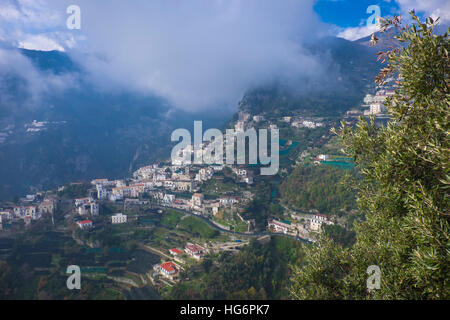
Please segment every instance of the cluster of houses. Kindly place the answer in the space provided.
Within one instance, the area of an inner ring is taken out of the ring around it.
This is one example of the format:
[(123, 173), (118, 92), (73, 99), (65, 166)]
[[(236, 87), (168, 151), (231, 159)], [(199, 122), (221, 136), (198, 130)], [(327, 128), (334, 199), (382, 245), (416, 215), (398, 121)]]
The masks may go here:
[(93, 216), (95, 216), (99, 214), (99, 206), (98, 202), (91, 197), (87, 197), (83, 198), (75, 199), (75, 208), (77, 213), (81, 216), (87, 215), (89, 214)]
[(287, 221), (280, 221), (273, 219), (268, 221), (268, 230), (279, 233), (295, 235), (299, 233), (303, 233), (307, 231), (321, 232), (322, 225), (325, 224), (330, 225), (334, 223), (325, 215), (317, 213), (311, 216), (313, 217), (307, 219), (305, 224)]
[[(129, 208), (136, 204), (149, 201), (137, 199), (144, 193), (148, 195), (160, 204), (186, 210), (191, 210), (195, 213), (200, 214), (216, 214), (219, 207), (224, 206), (235, 205), (240, 201), (241, 197), (228, 197), (220, 199), (220, 201), (205, 200), (204, 195), (198, 192), (201, 183), (212, 179), (215, 173), (223, 170), (224, 166), (220, 165), (211, 165), (203, 166), (194, 172), (189, 165), (159, 165), (155, 164), (140, 168), (133, 173), (133, 179), (128, 182), (121, 180), (95, 179), (90, 182), (95, 188), (97, 199), (113, 201), (124, 200), (124, 205), (125, 209)], [(232, 171), (235, 175), (239, 182), (250, 184), (254, 183), (253, 182), (252, 172), (244, 168), (238, 167), (232, 167)], [(80, 209), (76, 202), (76, 207), (79, 212), (87, 213), (90, 209), (95, 211), (96, 205), (95, 199), (86, 203), (86, 210), (82, 204)], [(180, 193), (193, 192), (191, 199), (187, 199), (184, 197), (177, 199), (176, 192)]]
[[(154, 275), (159, 274), (171, 280), (174, 280), (178, 273), (178, 267), (176, 263), (172, 261), (167, 261), (160, 264), (153, 265)], [(185, 247), (184, 251), (187, 255), (192, 257), (195, 259), (199, 260), (207, 253), (206, 249), (199, 245), (190, 243), (187, 243)], [(177, 248), (173, 248), (168, 251), (174, 258), (174, 260), (184, 264), (184, 261), (179, 258), (184, 252)]]
[(315, 129), (319, 127), (324, 127), (325, 124), (323, 122), (319, 121), (309, 120), (302, 119), (298, 119), (291, 122), (291, 126), (297, 128), (304, 128)]
[(314, 129), (320, 127), (324, 127), (325, 125), (322, 118), (312, 118), (306, 119), (302, 117), (292, 116), (284, 116), (280, 119), (276, 119), (275, 121), (267, 119), (262, 115), (254, 115), (253, 117), (248, 113), (244, 112), (240, 112), (238, 121), (235, 124), (234, 130), (238, 132), (246, 130), (254, 125), (262, 122), (267, 121), (268, 125), (270, 129), (277, 129), (276, 122), (281, 121), (289, 124), (295, 128), (305, 128)]
[(238, 196), (223, 196), (218, 199), (212, 200), (205, 200), (204, 195), (200, 193), (194, 193), (191, 199), (188, 204), (189, 204), (189, 209), (195, 213), (204, 215), (208, 215), (210, 214), (215, 215), (219, 212), (220, 208), (233, 208), (237, 209), (238, 205), (246, 203), (250, 200), (248, 199), (244, 199)]
[[(114, 224), (122, 224), (127, 223), (127, 215), (125, 215), (121, 213), (118, 213), (111, 216), (111, 223)], [(80, 229), (88, 229), (93, 227), (94, 225), (93, 221), (89, 219), (84, 219), (86, 220), (80, 220), (76, 221), (76, 222)]]
[(56, 198), (50, 197), (46, 197), (42, 200), (38, 200), (38, 198), (42, 198), (43, 194), (37, 195), (29, 195), (25, 198), (20, 200), (22, 204), (9, 208), (0, 209), (0, 228), (2, 229), (7, 225), (14, 221), (23, 220), (27, 225), (33, 220), (39, 220), (44, 215), (53, 215), (57, 207), (57, 202)]
[(375, 94), (376, 95), (367, 94), (364, 99), (364, 106), (369, 108), (368, 110), (364, 111), (364, 115), (376, 115), (384, 113), (386, 110), (385, 103), (386, 99), (394, 94), (394, 92), (390, 90), (383, 89), (379, 89)]

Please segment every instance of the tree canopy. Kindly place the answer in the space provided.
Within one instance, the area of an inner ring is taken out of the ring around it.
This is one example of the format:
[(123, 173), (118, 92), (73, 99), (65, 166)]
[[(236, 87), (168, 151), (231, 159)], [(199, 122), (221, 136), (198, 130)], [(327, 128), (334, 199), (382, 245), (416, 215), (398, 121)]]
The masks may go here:
[[(405, 25), (397, 15), (392, 19), (382, 20), (381, 33), (391, 27), (398, 29), (396, 39), (400, 45), (386, 52), (378, 53), (379, 59), (388, 62), (375, 81), (382, 83), (388, 75), (396, 77), (397, 87), (394, 94), (385, 103), (392, 117), (386, 126), (377, 127), (373, 118), (368, 121), (361, 119), (355, 129), (343, 123), (338, 133), (342, 140), (345, 153), (353, 158), (363, 177), (357, 184), (358, 193), (357, 202), (360, 211), (365, 214), (366, 220), (355, 225), (356, 243), (350, 248), (345, 248), (324, 237), (306, 253), (306, 267), (295, 266), (290, 291), (293, 297), (299, 299), (450, 299), (449, 276), (450, 272), (449, 203), (448, 191), (450, 182), (449, 165), (449, 45), (448, 38), (449, 30), (444, 34), (436, 34), (435, 29), (437, 22), (430, 18), (423, 22), (411, 11), (412, 25)], [(368, 268), (373, 264), (381, 269), (380, 289), (367, 289)], [(377, 38), (373, 35), (372, 40), (376, 42)]]

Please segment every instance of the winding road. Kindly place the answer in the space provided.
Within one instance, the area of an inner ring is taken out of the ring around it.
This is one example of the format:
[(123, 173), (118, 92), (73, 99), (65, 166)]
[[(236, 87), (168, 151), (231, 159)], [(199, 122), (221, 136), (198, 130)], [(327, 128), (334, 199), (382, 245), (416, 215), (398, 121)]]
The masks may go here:
[(269, 231), (265, 231), (253, 233), (247, 233), (237, 232), (221, 228), (206, 218), (183, 209), (160, 205), (152, 205), (156, 208), (163, 209), (169, 209), (185, 214), (196, 217), (202, 220), (214, 229), (218, 230), (220, 232), (234, 235), (242, 237), (246, 237), (251, 238), (259, 237), (267, 235), (282, 236), (287, 237), (310, 244), (313, 243), (307, 239), (302, 238), (293, 236), (287, 234), (270, 232)]

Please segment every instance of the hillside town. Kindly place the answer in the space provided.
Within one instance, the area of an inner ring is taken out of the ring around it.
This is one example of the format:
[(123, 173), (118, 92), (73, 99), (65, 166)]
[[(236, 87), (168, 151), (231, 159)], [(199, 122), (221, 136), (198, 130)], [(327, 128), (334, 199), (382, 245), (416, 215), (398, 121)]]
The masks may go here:
[[(182, 236), (176, 224), (169, 227), (170, 236), (166, 235), (158, 242), (139, 240), (139, 247), (149, 254), (160, 258), (151, 261), (151, 269), (143, 269), (137, 272), (126, 269), (126, 276), (110, 275), (109, 279), (134, 287), (138, 287), (148, 282), (157, 288), (172, 287), (182, 280), (182, 275), (187, 269), (200, 263), (206, 258), (224, 251), (236, 253), (253, 238), (262, 242), (272, 235), (311, 243), (316, 242), (320, 233), (324, 231), (323, 227), (342, 223), (316, 210), (300, 212), (282, 203), (283, 211), (267, 218), (264, 223), (258, 225), (254, 218), (245, 215), (246, 208), (253, 203), (258, 193), (258, 186), (264, 183), (258, 175), (258, 166), (233, 164), (194, 164), (184, 159), (190, 159), (195, 155), (204, 157), (210, 144), (203, 142), (199, 145), (189, 144), (180, 151), (178, 158), (154, 163), (138, 168), (127, 178), (118, 179), (96, 178), (88, 182), (72, 182), (53, 190), (38, 192), (16, 199), (14, 205), (0, 206), (0, 229), (7, 233), (12, 233), (29, 228), (43, 220), (53, 225), (58, 225), (55, 220), (59, 219), (59, 230), (69, 231), (74, 241), (81, 245), (96, 248), (99, 243), (91, 239), (93, 234), (115, 230), (130, 232), (154, 228), (153, 219), (170, 220), (177, 216), (177, 221), (182, 221), (187, 217), (197, 217), (196, 223), (204, 222), (221, 236), (213, 240), (203, 237)], [(270, 116), (266, 114), (252, 115), (245, 111), (240, 111), (237, 120), (232, 126), (237, 132), (255, 128), (290, 130), (294, 132), (319, 132), (326, 135), (337, 119), (294, 115)], [(324, 153), (313, 145), (298, 153), (291, 167), (299, 166), (352, 165), (350, 160), (333, 153)], [(280, 140), (280, 155), (289, 155), (299, 143), (293, 137), (288, 140)], [(45, 124), (35, 122), (27, 128), (45, 130)], [(375, 99), (366, 98), (367, 103), (377, 103), (381, 94)], [(328, 140), (321, 137), (320, 144)]]
[[(88, 229), (94, 226), (92, 221), (87, 218), (99, 216), (101, 203), (123, 203), (124, 211), (132, 207), (150, 204), (187, 211), (207, 219), (223, 230), (231, 230), (231, 226), (222, 223), (214, 218), (224, 212), (230, 213), (246, 227), (241, 232), (251, 234), (254, 230), (254, 221), (243, 219), (240, 213), (253, 198), (252, 187), (255, 172), (250, 168), (240, 165), (217, 165), (165, 164), (159, 163), (142, 167), (136, 170), (130, 179), (111, 180), (100, 178), (92, 180), (86, 197), (73, 199), (73, 213), (77, 215), (76, 223), (80, 229)], [(21, 220), (25, 221), (25, 226), (45, 215), (53, 216), (60, 200), (54, 191), (38, 193), (21, 198), (16, 206), (1, 208), (0, 213), (0, 228), (5, 229), (14, 221)], [(218, 192), (216, 198), (208, 198), (200, 191), (204, 185), (213, 179), (216, 174), (223, 174), (223, 170), (228, 170), (234, 178), (236, 183), (248, 186), (248, 189), (236, 194)], [(311, 240), (307, 233), (311, 231), (320, 232), (321, 219), (311, 217), (306, 224), (295, 226), (279, 223), (274, 220), (268, 222), (267, 229), (271, 231), (298, 237), (302, 235), (307, 239)], [(313, 122), (305, 120), (293, 120), (289, 117), (283, 117), (282, 121), (310, 128), (324, 125), (319, 122)], [(121, 213), (117, 213), (111, 217), (111, 224), (119, 224), (127, 222), (126, 216)], [(314, 163), (328, 160), (328, 155), (318, 155)], [(184, 152), (193, 152), (194, 148), (191, 144)], [(66, 186), (59, 187), (57, 192), (63, 192)], [(262, 118), (254, 117), (256, 121), (262, 121)], [(205, 150), (205, 143), (200, 150)]]

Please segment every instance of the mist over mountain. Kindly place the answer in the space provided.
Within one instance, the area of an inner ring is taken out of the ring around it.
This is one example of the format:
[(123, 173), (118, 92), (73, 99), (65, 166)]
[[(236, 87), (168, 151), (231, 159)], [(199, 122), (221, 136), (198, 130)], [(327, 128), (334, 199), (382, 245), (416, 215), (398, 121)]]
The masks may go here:
[[(47, 52), (28, 50), (16, 51), (16, 64), (14, 68), (2, 66), (6, 72), (1, 73), (0, 154), (1, 198), (10, 198), (16, 195), (61, 185), (67, 182), (101, 177), (116, 178), (128, 175), (138, 167), (170, 156), (170, 133), (177, 128), (190, 128), (194, 120), (205, 120), (204, 127), (222, 127), (231, 117), (233, 111), (226, 108), (221, 112), (216, 109), (203, 113), (187, 112), (174, 107), (165, 98), (130, 90), (103, 90), (92, 85), (83, 66), (72, 60), (68, 54), (56, 51)], [(251, 87), (239, 102), (239, 108), (255, 114), (269, 111), (274, 114), (338, 115), (355, 106), (362, 100), (366, 86), (371, 83), (379, 67), (375, 58), (375, 51), (360, 43), (332, 37), (326, 37), (305, 46), (308, 54), (325, 62), (327, 77), (306, 74), (288, 79), (274, 77), (268, 85)], [(32, 124), (33, 120), (46, 123), (41, 128)]]
[[(160, 159), (167, 158), (170, 154), (170, 134), (176, 128), (191, 128), (194, 120), (203, 120), (206, 125), (221, 125), (229, 115), (218, 112), (206, 115), (186, 112), (172, 107), (162, 98), (126, 90), (115, 92), (98, 90), (92, 87), (85, 77), (83, 68), (70, 59), (67, 54), (55, 51), (48, 52), (40, 51), (21, 50), (14, 53), (25, 66), (12, 68), (3, 68), (6, 72), (0, 73), (0, 164), (0, 181), (0, 198), (7, 199), (30, 192), (55, 187), (71, 181), (88, 180), (96, 177), (119, 178), (125, 177), (138, 167)], [(63, 83), (51, 84), (51, 78), (60, 79)]]
[(363, 99), (368, 87), (374, 83), (374, 79), (382, 65), (376, 61), (376, 53), (380, 48), (371, 48), (363, 41), (351, 41), (334, 37), (325, 37), (307, 46), (308, 50), (318, 59), (324, 62), (326, 77), (321, 76), (314, 78), (308, 77), (298, 78), (288, 84), (284, 82), (276, 81), (271, 85), (250, 89), (239, 103), (240, 110), (253, 114), (268, 113), (272, 115), (292, 115), (297, 114), (313, 116), (333, 116), (340, 115), (350, 109), (359, 105)]
[[(79, 1), (83, 19), (81, 30), (69, 31), (65, 28), (65, 10), (71, 1), (48, 1), (36, 3), (7, 1), (0, 37), (0, 158), (0, 198), (10, 198), (16, 195), (57, 186), (72, 181), (102, 177), (115, 178), (127, 176), (138, 167), (169, 156), (171, 147), (170, 134), (176, 128), (191, 128), (194, 120), (204, 120), (204, 127), (221, 128), (238, 109), (256, 113), (320, 115), (338, 115), (359, 104), (379, 67), (374, 50), (361, 43), (325, 36), (329, 33), (313, 9), (314, 1), (285, 1), (281, 4), (273, 1), (201, 1), (197, 3), (179, 3), (163, 1), (136, 1), (135, 6), (125, 6), (122, 1), (109, 1), (106, 7), (99, 2)], [(54, 47), (58, 51), (17, 50), (28, 46)], [(40, 38), (28, 32), (30, 27)], [(13, 37), (25, 38), (21, 42)]]
[[(133, 91), (162, 97), (172, 105), (189, 112), (228, 109), (232, 111), (248, 88), (266, 85), (276, 79), (287, 82), (298, 77), (326, 77), (324, 64), (308, 51), (304, 44), (330, 32), (314, 11), (314, 0), (288, 0), (281, 2), (269, 0), (203, 0), (194, 2), (157, 0), (151, 1), (137, 0), (131, 5), (120, 0), (110, 0), (106, 6), (102, 1), (79, 0), (75, 2), (80, 8), (81, 23), (80, 30), (67, 30), (66, 25), (66, 9), (74, 2), (70, 0), (44, 0), (37, 3), (7, 0), (6, 12), (10, 12), (1, 28), (6, 31), (4, 38), (15, 46), (32, 48), (41, 47), (63, 50), (86, 71), (86, 79), (92, 87), (106, 91)], [(34, 20), (46, 20), (38, 25)]]

